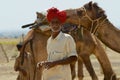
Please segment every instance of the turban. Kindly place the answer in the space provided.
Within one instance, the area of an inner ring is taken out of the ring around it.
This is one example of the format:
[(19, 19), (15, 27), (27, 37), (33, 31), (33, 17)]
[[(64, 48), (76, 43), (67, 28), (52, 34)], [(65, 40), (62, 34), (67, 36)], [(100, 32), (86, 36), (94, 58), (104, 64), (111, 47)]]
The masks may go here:
[(64, 11), (60, 11), (56, 8), (53, 7), (49, 9), (48, 9), (47, 13), (48, 11), (47, 15), (47, 19), (50, 23), (53, 18), (57, 18), (61, 23), (64, 23), (66, 19), (66, 12)]

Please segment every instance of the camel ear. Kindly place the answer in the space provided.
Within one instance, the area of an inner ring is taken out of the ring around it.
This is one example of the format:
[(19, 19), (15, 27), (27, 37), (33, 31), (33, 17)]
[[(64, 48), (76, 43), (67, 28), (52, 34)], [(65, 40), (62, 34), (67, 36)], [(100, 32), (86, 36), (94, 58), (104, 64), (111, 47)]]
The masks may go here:
[(36, 12), (36, 15), (40, 14), (38, 13), (40, 12)]
[(90, 2), (84, 5), (84, 7), (88, 10), (92, 10), (92, 1), (90, 1)]
[(40, 17), (45, 17), (44, 14), (40, 13), (41, 12), (36, 12), (37, 17), (42, 18)]
[(99, 7), (97, 3), (93, 3), (93, 7), (96, 12), (97, 19), (98, 18), (102, 16), (106, 16), (105, 13), (105, 11), (101, 8)]
[(92, 6), (92, 1), (91, 1), (87, 4), (90, 6)]
[(98, 9), (99, 8), (97, 3), (93, 3), (93, 7)]

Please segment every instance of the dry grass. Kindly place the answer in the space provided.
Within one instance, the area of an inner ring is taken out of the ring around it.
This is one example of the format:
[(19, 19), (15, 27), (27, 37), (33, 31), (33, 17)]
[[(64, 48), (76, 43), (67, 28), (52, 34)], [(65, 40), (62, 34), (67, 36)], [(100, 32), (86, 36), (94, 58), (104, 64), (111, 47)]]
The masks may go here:
[(7, 38), (4, 38), (0, 39), (0, 44), (6, 45), (10, 45), (17, 44), (18, 43), (20, 39), (18, 38), (10, 38), (12, 39)]

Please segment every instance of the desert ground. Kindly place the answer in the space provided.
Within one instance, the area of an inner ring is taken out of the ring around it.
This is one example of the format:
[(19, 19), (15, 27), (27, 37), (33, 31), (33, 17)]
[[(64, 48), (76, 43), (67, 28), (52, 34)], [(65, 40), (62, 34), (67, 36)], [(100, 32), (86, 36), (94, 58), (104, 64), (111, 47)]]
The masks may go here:
[[(19, 40), (20, 39), (0, 39), (0, 43), (2, 44), (3, 48), (5, 51), (6, 52), (3, 52), (2, 48), (0, 46), (0, 80), (16, 80), (16, 78), (18, 74), (18, 72), (15, 72), (13, 68), (15, 61), (16, 56), (17, 58), (18, 53), (16, 48), (15, 46), (17, 42), (18, 44)], [(120, 53), (115, 52), (110, 49), (106, 47), (105, 50), (111, 63), (112, 67), (118, 78), (120, 78)], [(95, 56), (94, 55), (90, 55), (92, 56), (90, 57), (96, 73), (99, 79), (99, 80), (103, 80), (104, 75), (101, 73), (101, 69), (99, 64)], [(90, 76), (85, 67), (84, 68), (84, 80), (91, 80)], [(7, 56), (9, 60), (9, 63), (7, 60), (4, 53), (8, 55)], [(77, 80), (77, 79), (78, 78), (74, 79)]]

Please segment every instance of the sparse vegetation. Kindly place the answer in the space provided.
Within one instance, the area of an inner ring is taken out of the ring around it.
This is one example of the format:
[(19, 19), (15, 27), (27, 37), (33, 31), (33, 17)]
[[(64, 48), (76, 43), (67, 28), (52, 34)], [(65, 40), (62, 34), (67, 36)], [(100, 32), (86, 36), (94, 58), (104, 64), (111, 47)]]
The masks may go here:
[(1, 38), (0, 40), (0, 44), (7, 45), (13, 45), (17, 44), (20, 40), (19, 38)]
[[(2, 45), (3, 49), (0, 47), (0, 60), (1, 58), (0, 63), (3, 62), (3, 63), (7, 61), (6, 60), (4, 53), (6, 53), (6, 55), (7, 55), (9, 59), (15, 58), (17, 55), (17, 51), (16, 44), (19, 43), (20, 39), (18, 38), (0, 38), (0, 44)], [(3, 52), (3, 50), (4, 50), (4, 51)]]

